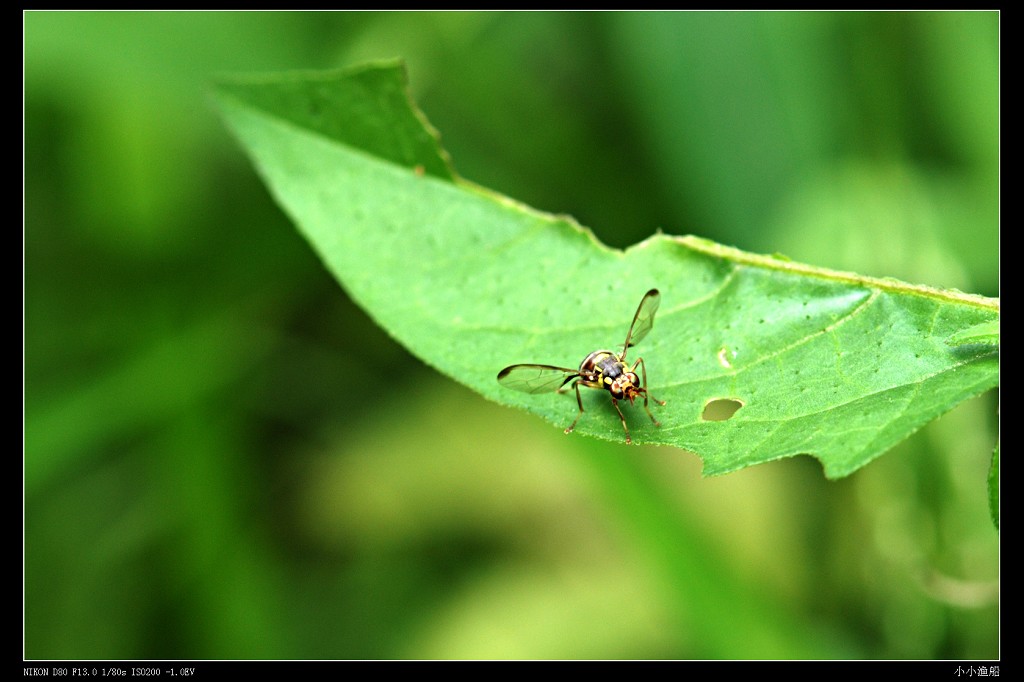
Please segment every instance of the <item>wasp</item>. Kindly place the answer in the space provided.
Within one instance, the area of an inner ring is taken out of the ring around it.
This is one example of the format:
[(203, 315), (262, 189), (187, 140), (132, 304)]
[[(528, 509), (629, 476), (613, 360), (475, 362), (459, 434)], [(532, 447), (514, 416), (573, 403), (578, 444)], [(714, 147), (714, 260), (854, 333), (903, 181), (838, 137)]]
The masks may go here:
[(655, 425), (661, 426), (648, 407), (648, 398), (663, 407), (666, 403), (655, 398), (648, 392), (646, 369), (643, 357), (638, 357), (631, 367), (625, 359), (629, 348), (640, 342), (652, 329), (655, 314), (660, 304), (661, 297), (658, 289), (651, 289), (644, 296), (637, 309), (620, 353), (609, 350), (598, 350), (591, 353), (583, 360), (577, 370), (542, 364), (516, 364), (505, 368), (498, 373), (497, 381), (505, 387), (531, 394), (554, 392), (561, 393), (567, 384), (575, 389), (579, 411), (573, 423), (564, 431), (571, 434), (584, 411), (579, 386), (609, 391), (611, 401), (619, 415), (625, 434), (626, 444), (632, 443), (624, 415), (618, 405), (619, 400), (628, 399), (632, 405), (637, 397), (642, 396), (644, 409)]

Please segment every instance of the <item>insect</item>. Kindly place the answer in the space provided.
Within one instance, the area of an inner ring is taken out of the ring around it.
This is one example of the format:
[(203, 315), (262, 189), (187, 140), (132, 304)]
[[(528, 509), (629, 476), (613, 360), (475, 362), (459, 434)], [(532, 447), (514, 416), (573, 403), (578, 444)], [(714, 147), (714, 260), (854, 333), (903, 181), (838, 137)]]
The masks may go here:
[[(561, 393), (567, 384), (575, 389), (579, 411), (573, 423), (564, 431), (568, 434), (572, 432), (584, 410), (579, 385), (590, 388), (607, 390), (611, 395), (611, 401), (619, 415), (625, 434), (627, 444), (632, 442), (625, 419), (618, 405), (618, 400), (627, 399), (632, 403), (638, 396), (643, 396), (643, 406), (655, 426), (661, 426), (648, 407), (648, 398), (662, 406), (666, 404), (648, 393), (645, 362), (641, 356), (630, 367), (626, 360), (628, 349), (641, 341), (650, 332), (661, 298), (658, 289), (651, 289), (644, 296), (637, 309), (620, 353), (607, 350), (598, 350), (591, 353), (583, 360), (577, 370), (542, 364), (516, 364), (505, 368), (498, 373), (497, 381), (505, 387), (531, 394), (554, 392)], [(638, 365), (641, 371), (639, 377), (636, 371)]]

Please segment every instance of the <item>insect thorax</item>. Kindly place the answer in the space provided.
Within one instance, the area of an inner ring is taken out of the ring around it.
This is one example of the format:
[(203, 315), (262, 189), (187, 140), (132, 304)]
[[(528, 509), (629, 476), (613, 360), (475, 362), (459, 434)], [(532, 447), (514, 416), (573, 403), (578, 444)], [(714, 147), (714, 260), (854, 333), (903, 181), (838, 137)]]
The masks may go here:
[(613, 380), (621, 375), (625, 366), (614, 352), (607, 350), (599, 350), (591, 353), (582, 361), (579, 371), (581, 375), (584, 375), (595, 379), (608, 377)]

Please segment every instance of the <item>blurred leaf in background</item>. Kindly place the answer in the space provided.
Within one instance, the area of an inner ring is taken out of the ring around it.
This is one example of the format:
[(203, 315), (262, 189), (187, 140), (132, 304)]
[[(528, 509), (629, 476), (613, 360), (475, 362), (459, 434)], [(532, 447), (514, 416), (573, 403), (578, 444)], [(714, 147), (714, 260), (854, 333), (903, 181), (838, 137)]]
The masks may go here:
[(405, 57), (413, 91), (463, 176), (543, 210), (571, 213), (611, 246), (626, 246), (660, 228), (827, 266), (998, 296), (998, 13), (353, 13), (29, 12), (25, 13), (25, 657), (30, 658), (998, 658), (998, 539), (988, 515), (986, 476), (996, 436), (993, 395), (968, 402), (849, 479), (828, 483), (817, 464), (804, 457), (703, 481), (696, 457), (673, 449), (634, 449), (570, 437), (527, 416), (486, 403), (419, 365), (352, 305), (272, 202), (206, 102), (209, 84), (217, 73), (334, 67), (372, 58)]

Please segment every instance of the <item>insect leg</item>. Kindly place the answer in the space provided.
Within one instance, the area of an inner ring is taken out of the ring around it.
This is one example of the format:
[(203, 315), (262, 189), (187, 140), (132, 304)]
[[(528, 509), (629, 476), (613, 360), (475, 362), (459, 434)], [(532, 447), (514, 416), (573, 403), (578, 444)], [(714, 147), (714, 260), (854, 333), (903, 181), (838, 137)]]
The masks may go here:
[(644, 408), (652, 420), (655, 425), (660, 427), (660, 424), (650, 411), (648, 407), (648, 396), (657, 403), (663, 407), (667, 402), (659, 400), (652, 395), (649, 394), (647, 388), (647, 380), (645, 363), (641, 357), (635, 362), (631, 371), (635, 371), (637, 365), (641, 366), (642, 385), (644, 392)]
[(567, 384), (574, 379), (578, 379), (578, 374), (574, 373), (566, 377), (565, 379), (556, 391), (556, 393), (561, 394), (566, 385)]
[(564, 430), (567, 435), (572, 432), (584, 411), (579, 386), (580, 380), (578, 379), (571, 384), (575, 390), (577, 398), (579, 410), (576, 418), (570, 426)]
[(624, 415), (618, 405), (618, 401), (614, 398), (610, 400), (618, 413), (623, 427), (625, 432), (626, 438), (626, 444), (631, 444), (631, 439)]

